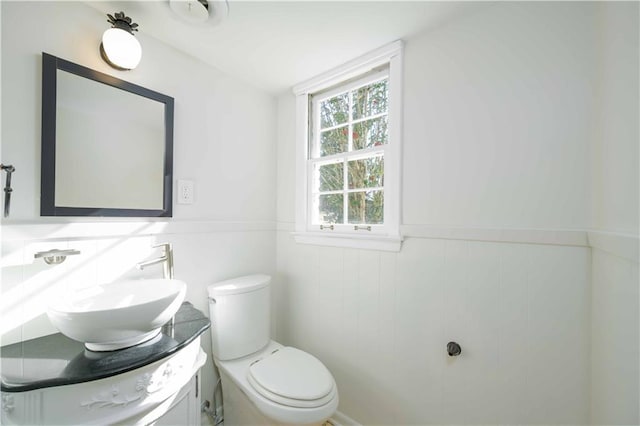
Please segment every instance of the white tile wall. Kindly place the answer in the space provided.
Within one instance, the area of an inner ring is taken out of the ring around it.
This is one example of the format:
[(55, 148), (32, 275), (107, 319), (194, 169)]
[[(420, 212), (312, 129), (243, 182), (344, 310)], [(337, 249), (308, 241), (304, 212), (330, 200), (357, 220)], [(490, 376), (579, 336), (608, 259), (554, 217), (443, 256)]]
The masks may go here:
[[(558, 246), (408, 238), (399, 254), (297, 245), (287, 232), (278, 232), (277, 291), (288, 295), (280, 299), (276, 315), (277, 337), (285, 343), (300, 347), (319, 357), (333, 372), (340, 390), (340, 411), (363, 424), (568, 424), (588, 423), (590, 295), (589, 279), (590, 257), (589, 248)], [(453, 359), (446, 354), (446, 343), (451, 340), (459, 342), (464, 350), (462, 356)]]

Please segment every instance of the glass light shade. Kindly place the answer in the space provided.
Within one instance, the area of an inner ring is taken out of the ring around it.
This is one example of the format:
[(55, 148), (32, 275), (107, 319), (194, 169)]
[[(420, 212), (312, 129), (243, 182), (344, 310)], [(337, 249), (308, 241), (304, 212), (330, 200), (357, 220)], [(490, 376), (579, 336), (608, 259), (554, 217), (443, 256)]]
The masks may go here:
[(117, 68), (128, 70), (133, 69), (138, 65), (141, 59), (142, 52), (140, 43), (133, 35), (126, 31), (118, 28), (110, 28), (105, 31), (102, 38), (101, 48), (104, 52), (105, 58), (111, 65)]

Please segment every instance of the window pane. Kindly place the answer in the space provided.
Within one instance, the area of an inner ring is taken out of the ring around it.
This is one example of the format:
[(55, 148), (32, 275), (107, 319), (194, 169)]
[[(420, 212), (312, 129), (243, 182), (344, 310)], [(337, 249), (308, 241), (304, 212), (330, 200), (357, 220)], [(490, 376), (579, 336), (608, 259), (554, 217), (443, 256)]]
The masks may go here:
[(344, 177), (343, 173), (344, 169), (344, 162), (322, 165), (317, 168), (319, 176), (318, 175), (319, 186), (318, 191), (331, 191), (342, 190), (344, 187)]
[(353, 150), (357, 150), (385, 144), (388, 142), (387, 120), (387, 116), (382, 117), (357, 123), (353, 125)]
[(348, 126), (321, 132), (320, 143), (320, 157), (345, 152), (348, 148)]
[(348, 93), (344, 93), (338, 96), (325, 100), (320, 103), (321, 128), (326, 128), (335, 126), (344, 123), (348, 121)]
[(351, 189), (383, 187), (384, 183), (384, 161), (382, 155), (374, 157), (351, 161), (348, 162), (348, 188)]
[(353, 100), (353, 119), (355, 120), (382, 113), (386, 113), (388, 109), (388, 80), (383, 80), (361, 88), (352, 92)]
[(322, 194), (318, 196), (319, 198), (318, 206), (319, 218), (319, 222), (323, 224), (342, 223), (344, 216), (343, 212), (344, 208), (343, 203), (343, 194)]
[(349, 193), (349, 224), (384, 224), (383, 220), (384, 200), (383, 191), (379, 190), (377, 191), (365, 191)]

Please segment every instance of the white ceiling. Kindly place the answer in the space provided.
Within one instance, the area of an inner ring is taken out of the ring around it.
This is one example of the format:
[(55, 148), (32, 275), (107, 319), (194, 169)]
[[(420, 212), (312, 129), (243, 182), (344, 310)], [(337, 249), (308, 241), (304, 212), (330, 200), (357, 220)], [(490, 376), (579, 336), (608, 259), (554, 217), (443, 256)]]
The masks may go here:
[(376, 48), (398, 39), (402, 39), (437, 25), (446, 20), (478, 8), (480, 2), (378, 1), (258, 1), (229, 0), (229, 16), (221, 23), (188, 24), (173, 13), (167, 1), (111, 1), (87, 2), (93, 7), (106, 14), (122, 10), (140, 25), (139, 30), (191, 55), (228, 74), (234, 76), (271, 93), (277, 93)]

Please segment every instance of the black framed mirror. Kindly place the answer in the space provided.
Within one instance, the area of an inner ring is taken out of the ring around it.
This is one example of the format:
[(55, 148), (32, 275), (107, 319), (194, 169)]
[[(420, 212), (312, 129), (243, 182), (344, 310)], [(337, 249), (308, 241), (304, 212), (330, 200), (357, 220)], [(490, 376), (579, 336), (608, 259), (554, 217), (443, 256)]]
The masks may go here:
[(172, 217), (173, 145), (174, 98), (42, 52), (42, 146), (41, 169), (41, 216)]

